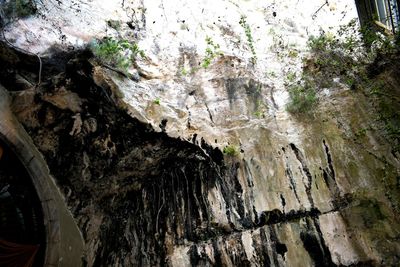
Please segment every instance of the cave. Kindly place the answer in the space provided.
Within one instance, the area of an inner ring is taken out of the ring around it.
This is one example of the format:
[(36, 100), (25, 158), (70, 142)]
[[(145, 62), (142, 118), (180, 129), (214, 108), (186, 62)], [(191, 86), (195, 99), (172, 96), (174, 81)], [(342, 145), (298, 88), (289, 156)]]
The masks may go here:
[(42, 207), (31, 178), (26, 169), (16, 155), (4, 141), (0, 139), (0, 266), (31, 266), (36, 267), (43, 266), (46, 245), (45, 238), (45, 230)]

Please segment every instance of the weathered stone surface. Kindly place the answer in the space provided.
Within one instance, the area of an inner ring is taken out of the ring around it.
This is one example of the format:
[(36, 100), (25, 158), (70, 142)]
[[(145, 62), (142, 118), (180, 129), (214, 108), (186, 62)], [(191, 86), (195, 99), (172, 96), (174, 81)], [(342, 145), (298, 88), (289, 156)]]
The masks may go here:
[(83, 242), (81, 234), (64, 202), (64, 200), (52, 177), (50, 176), (48, 167), (39, 151), (37, 150), (29, 136), (11, 112), (10, 98), (4, 88), (0, 85), (0, 138), (12, 148), (29, 174), (39, 197), (42, 207), (46, 232), (46, 250), (44, 262), (45, 266), (77, 266), (81, 264), (81, 259), (83, 252)]
[[(285, 111), (289, 96), (284, 82), (290, 72), (301, 74), (301, 58), (292, 55), (305, 53), (307, 37), (321, 30), (332, 31), (356, 16), (355, 6), (347, 1), (331, 1), (316, 13), (323, 3), (316, 1), (281, 1), (270, 4), (259, 1), (221, 1), (214, 1), (131, 1), (115, 2), (93, 1), (77, 7), (80, 12), (60, 4), (52, 3), (57, 8), (42, 7), (50, 12), (46, 19), (29, 18), (9, 26), (6, 36), (20, 46), (44, 57), (49, 53), (48, 68), (54, 72), (54, 62), (65, 72), (57, 83), (45, 76), (48, 83), (32, 94), (51, 93), (61, 85), (82, 101), (78, 109), (65, 108), (42, 97), (30, 98), (32, 107), (25, 113), (14, 104), (16, 113), (43, 154), (66, 199), (86, 240), (86, 262), (88, 266), (349, 266), (391, 266), (399, 262), (399, 159), (381, 133), (374, 117), (374, 109), (366, 96), (333, 79), (333, 88), (319, 88), (320, 105), (315, 108), (313, 117), (296, 117)], [(101, 37), (107, 34), (118, 35), (139, 43), (147, 58), (137, 60), (129, 72), (138, 76), (135, 80), (124, 77), (106, 67), (96, 65), (88, 53), (77, 54), (69, 61), (47, 49), (56, 44), (66, 51), (69, 45), (80, 47), (95, 37)], [(219, 45), (223, 56), (215, 57), (207, 68), (200, 67), (205, 57), (206, 35)], [(239, 24), (241, 15), (246, 15), (253, 34), (257, 63), (251, 64), (252, 53), (243, 28)], [(118, 33), (108, 27), (105, 33), (106, 19), (121, 19), (121, 28)], [(32, 45), (24, 34), (28, 28), (44, 37)], [(400, 88), (394, 71), (379, 69), (387, 74), (393, 88)], [(223, 155), (222, 150), (228, 145), (237, 146), (239, 154), (235, 156)], [(66, 38), (59, 39), (48, 32), (52, 23)], [(14, 103), (24, 102), (22, 94), (16, 94)], [(357, 135), (357, 130), (367, 129), (364, 136)]]
[(75, 113), (77, 113), (81, 111), (81, 107), (82, 103), (80, 98), (79, 97), (76, 93), (69, 92), (64, 89), (66, 88), (60, 88), (52, 94), (47, 94), (43, 96), (43, 100), (52, 104), (61, 109), (68, 109)]

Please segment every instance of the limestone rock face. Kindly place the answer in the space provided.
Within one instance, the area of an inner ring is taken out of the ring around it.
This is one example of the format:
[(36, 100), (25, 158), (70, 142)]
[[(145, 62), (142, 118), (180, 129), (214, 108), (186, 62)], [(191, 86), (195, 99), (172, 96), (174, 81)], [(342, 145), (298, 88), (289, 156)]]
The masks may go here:
[[(22, 50), (32, 63), (36, 54), (44, 61), (43, 84), (29, 94), (25, 91), (14, 92), (14, 111), (44, 156), (73, 213), (86, 241), (85, 262), (89, 266), (393, 266), (400, 261), (399, 183), (400, 171), (399, 155), (391, 151), (390, 143), (379, 132), (373, 108), (365, 95), (332, 78), (331, 88), (319, 88), (319, 103), (312, 116), (295, 116), (286, 111), (288, 96), (286, 83), (290, 74), (301, 75), (302, 55), (307, 53), (307, 39), (321, 31), (332, 32), (357, 17), (355, 4), (351, 1), (260, 1), (205, 0), (201, 1), (94, 1), (71, 1), (71, 5), (51, 0), (38, 5), (39, 16), (28, 17), (7, 25), (4, 36), (19, 49), (12, 57), (3, 57), (4, 62), (22, 62)], [(107, 36), (136, 42), (146, 57), (138, 57), (125, 76), (96, 62), (91, 54), (82, 50), (95, 39)], [(23, 70), (15, 63), (10, 68), (17, 72), (29, 72), (33, 85), (38, 78), (34, 62)], [(387, 68), (381, 71), (390, 78), (394, 87), (400, 87), (399, 79)], [(30, 109), (21, 109), (18, 104), (28, 100)], [(223, 153), (224, 148), (231, 148), (235, 153)]]

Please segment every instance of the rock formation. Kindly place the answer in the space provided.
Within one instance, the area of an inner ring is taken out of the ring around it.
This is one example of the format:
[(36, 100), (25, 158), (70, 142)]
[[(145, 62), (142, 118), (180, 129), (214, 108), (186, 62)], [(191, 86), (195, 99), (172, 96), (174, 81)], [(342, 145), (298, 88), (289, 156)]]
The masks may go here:
[[(307, 53), (307, 37), (322, 30), (334, 32), (357, 16), (354, 4), (347, 1), (330, 1), (329, 5), (307, 1), (206, 1), (93, 1), (71, 1), (67, 4), (49, 0), (37, 3), (35, 15), (5, 23), (1, 45), (0, 83), (9, 91), (12, 111), (44, 158), (84, 239), (83, 266), (396, 266), (399, 262), (400, 156), (375, 116), (378, 110), (364, 90), (354, 90), (336, 77), (325, 75), (331, 86), (317, 90), (319, 102), (311, 115), (290, 114), (286, 108), (289, 98), (287, 83), (293, 73), (301, 77), (302, 55)], [(104, 36), (134, 43), (144, 52), (124, 69), (102, 62), (92, 48)], [(399, 101), (399, 63), (392, 58), (389, 65), (376, 62), (369, 77), (387, 81)]]

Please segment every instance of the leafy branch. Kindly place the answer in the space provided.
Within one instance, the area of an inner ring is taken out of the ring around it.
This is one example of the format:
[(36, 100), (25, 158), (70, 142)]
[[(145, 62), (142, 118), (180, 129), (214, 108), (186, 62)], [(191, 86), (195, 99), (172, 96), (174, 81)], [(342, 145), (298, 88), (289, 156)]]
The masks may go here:
[(116, 68), (120, 70), (127, 75), (128, 71), (139, 54), (143, 59), (145, 56), (144, 51), (140, 49), (136, 43), (131, 43), (126, 40), (121, 40), (115, 39), (111, 37), (105, 37), (102, 41), (98, 42), (98, 41), (93, 42), (91, 48), (95, 56), (99, 59), (102, 64), (109, 65)]
[(255, 64), (257, 60), (257, 57), (256, 52), (254, 46), (254, 40), (252, 36), (250, 25), (247, 22), (247, 17), (243, 15), (242, 15), (240, 20), (239, 23), (243, 28), (245, 31), (248, 46), (249, 46), (252, 53), (252, 57), (251, 60), (253, 64)]
[(207, 47), (205, 51), (205, 57), (202, 61), (202, 62), (201, 66), (206, 69), (207, 68), (208, 68), (212, 61), (212, 60), (218, 56), (222, 56), (224, 54), (218, 49), (220, 49), (220, 45), (219, 44), (215, 44), (211, 38), (212, 37), (207, 36), (205, 40), (207, 44)]

